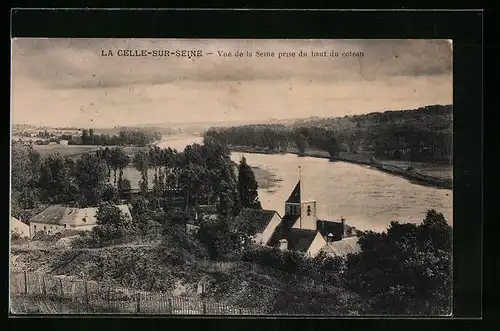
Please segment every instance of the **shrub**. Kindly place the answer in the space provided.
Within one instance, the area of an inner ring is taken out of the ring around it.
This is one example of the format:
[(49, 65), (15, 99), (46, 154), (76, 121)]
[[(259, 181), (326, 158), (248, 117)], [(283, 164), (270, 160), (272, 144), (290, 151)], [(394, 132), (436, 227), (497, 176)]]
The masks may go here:
[(364, 297), (373, 300), (373, 309), (380, 314), (423, 314), (430, 315), (441, 314), (445, 315), (451, 313), (451, 228), (445, 221), (443, 216), (431, 210), (421, 225), (392, 223), (387, 232), (382, 233), (366, 232), (359, 240), (362, 250), (360, 254), (349, 256), (347, 263), (347, 282), (350, 287)]

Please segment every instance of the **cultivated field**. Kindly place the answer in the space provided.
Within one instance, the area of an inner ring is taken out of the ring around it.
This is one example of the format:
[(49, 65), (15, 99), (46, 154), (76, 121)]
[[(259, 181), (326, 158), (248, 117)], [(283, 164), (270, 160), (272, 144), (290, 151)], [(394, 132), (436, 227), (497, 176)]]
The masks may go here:
[[(57, 153), (62, 156), (76, 157), (86, 153), (92, 153), (96, 151), (100, 148), (106, 148), (104, 147), (113, 148), (118, 146), (101, 146), (91, 145), (93, 146), (85, 145), (34, 145), (34, 149), (43, 157), (47, 156), (53, 153)], [(147, 150), (149, 147), (143, 147), (128, 146), (124, 147), (120, 147), (131, 157), (137, 150)]]
[(34, 150), (38, 152), (43, 158), (53, 153), (57, 153), (62, 156), (67, 156), (71, 157), (80, 155), (86, 153), (90, 153), (94, 152), (98, 150), (99, 146), (72, 145), (71, 145), (34, 145)]

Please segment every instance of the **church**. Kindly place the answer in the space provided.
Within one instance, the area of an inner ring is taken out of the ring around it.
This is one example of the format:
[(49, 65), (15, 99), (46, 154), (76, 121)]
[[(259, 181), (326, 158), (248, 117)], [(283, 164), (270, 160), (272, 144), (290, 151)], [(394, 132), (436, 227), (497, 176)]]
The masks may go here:
[(285, 203), (285, 213), (283, 217), (275, 217), (276, 219), (269, 222), (263, 231), (266, 235), (261, 237), (260, 243), (267, 246), (278, 247), (283, 250), (293, 250), (305, 253), (312, 257), (316, 256), (322, 251), (331, 255), (343, 255), (359, 251), (359, 247), (357, 243), (356, 229), (346, 224), (343, 217), (338, 221), (321, 220), (317, 218), (316, 205), (316, 201), (303, 201), (301, 197), (301, 182), (299, 180), (294, 189)]

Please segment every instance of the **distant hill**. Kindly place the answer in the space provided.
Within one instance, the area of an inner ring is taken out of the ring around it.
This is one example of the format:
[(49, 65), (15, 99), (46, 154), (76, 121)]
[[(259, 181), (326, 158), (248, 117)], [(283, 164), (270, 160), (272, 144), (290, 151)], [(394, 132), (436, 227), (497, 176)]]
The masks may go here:
[(431, 105), (417, 109), (376, 112), (367, 114), (332, 118), (320, 118), (314, 117), (283, 122), (278, 124), (268, 123), (235, 126), (222, 128), (214, 127), (205, 133), (234, 146), (241, 146), (255, 148), (264, 148), (270, 152), (285, 152), (293, 148), (299, 149), (303, 152), (305, 148), (323, 150), (333, 153), (344, 152), (355, 154), (360, 153), (368, 153), (383, 159), (450, 162), (452, 158), (452, 135), (453, 109), (452, 105)]

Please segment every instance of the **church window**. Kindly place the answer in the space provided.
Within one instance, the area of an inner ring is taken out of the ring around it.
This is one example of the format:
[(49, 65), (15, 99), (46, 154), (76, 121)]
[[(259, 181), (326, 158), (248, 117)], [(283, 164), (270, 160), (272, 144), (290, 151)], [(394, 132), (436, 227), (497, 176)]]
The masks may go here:
[(307, 215), (310, 216), (311, 214), (311, 206), (308, 206), (307, 209)]

